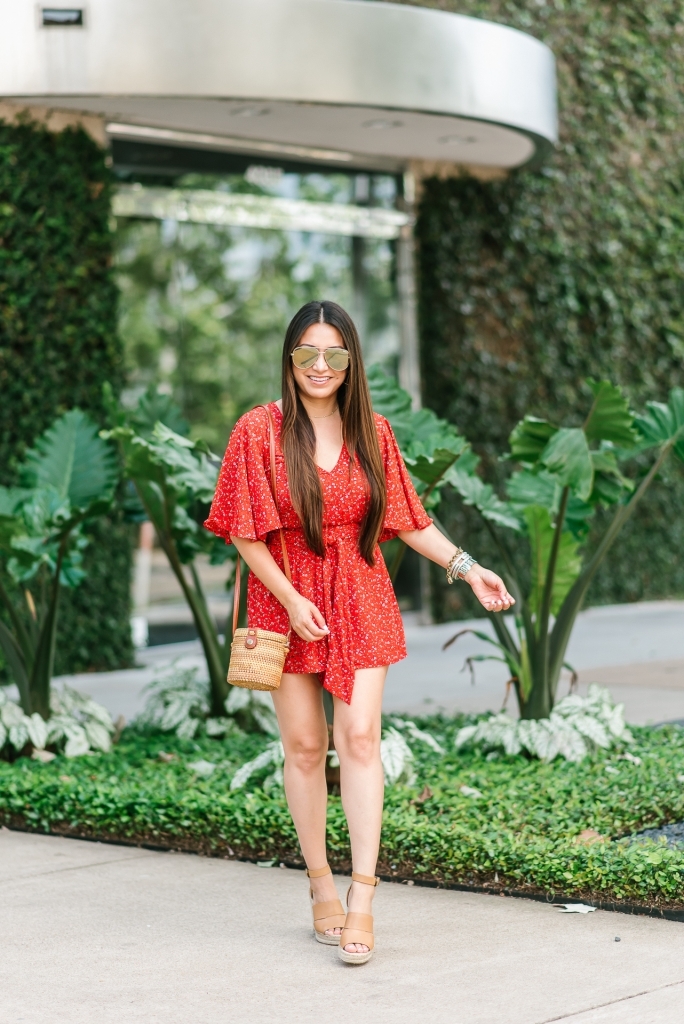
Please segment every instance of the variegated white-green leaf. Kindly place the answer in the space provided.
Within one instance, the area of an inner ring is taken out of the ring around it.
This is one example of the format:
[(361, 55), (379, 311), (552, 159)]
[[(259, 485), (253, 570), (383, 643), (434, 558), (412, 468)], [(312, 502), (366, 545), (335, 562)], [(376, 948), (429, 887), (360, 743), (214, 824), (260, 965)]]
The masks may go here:
[(435, 752), (442, 755), (445, 753), (444, 749), (434, 736), (418, 727), (413, 720), (394, 717), (390, 721), (394, 727), (407, 733), (410, 738), (426, 744)]
[(26, 725), (30, 742), (37, 748), (42, 749), (46, 746), (48, 731), (47, 723), (39, 714), (34, 712), (26, 721)]
[(9, 728), (16, 726), (22, 725), (27, 717), (20, 706), (16, 703), (8, 700), (4, 703), (0, 709), (0, 718), (5, 726)]
[(243, 787), (254, 773), (270, 765), (281, 766), (284, 762), (284, 749), (281, 741), (277, 740), (269, 744), (264, 751), (255, 758), (241, 766), (234, 775), (230, 784), (230, 790), (234, 791)]
[(410, 786), (416, 777), (413, 771), (413, 754), (405, 739), (397, 729), (389, 727), (381, 741), (380, 752), (386, 783), (390, 785), (397, 783), (401, 780)]
[(252, 691), (248, 689), (239, 687), (232, 687), (224, 705), (227, 713), (231, 715), (245, 708), (249, 705)]
[(225, 735), (231, 723), (229, 719), (223, 718), (208, 718), (205, 722), (205, 730), (208, 737), (217, 737)]
[(100, 721), (93, 718), (84, 723), (84, 728), (90, 747), (95, 750), (99, 750), (106, 753), (111, 749), (111, 737), (108, 728)]
[(182, 739), (192, 739), (195, 735), (200, 724), (200, 720), (196, 718), (186, 717), (178, 725), (176, 729), (176, 735)]
[(65, 746), (64, 752), (65, 756), (69, 758), (83, 755), (88, 753), (90, 749), (89, 741), (83, 727), (79, 726), (78, 728), (70, 730), (70, 734)]
[(14, 724), (9, 727), (9, 741), (16, 751), (21, 751), (27, 743), (29, 738), (26, 724), (23, 721), (19, 724)]
[(464, 726), (458, 733), (455, 742), (456, 748), (481, 745), (486, 749), (503, 748), (506, 753), (513, 755), (525, 750), (532, 755), (546, 761), (551, 761), (558, 756), (574, 762), (582, 761), (591, 747), (609, 749), (617, 742), (631, 742), (632, 736), (624, 721), (623, 706), (614, 704), (608, 691), (592, 684), (586, 697), (575, 695), (567, 696), (556, 705), (549, 718), (536, 721), (524, 720), (516, 721), (504, 713), (488, 716), (475, 725)]

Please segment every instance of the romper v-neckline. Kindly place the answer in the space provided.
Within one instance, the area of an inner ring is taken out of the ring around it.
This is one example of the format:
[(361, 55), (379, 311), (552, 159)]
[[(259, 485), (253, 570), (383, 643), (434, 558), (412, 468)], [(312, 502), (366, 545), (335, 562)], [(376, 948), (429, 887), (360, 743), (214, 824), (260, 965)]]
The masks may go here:
[(346, 445), (344, 440), (339, 454), (334, 466), (329, 470), (328, 470), (316, 463), (315, 464), (318, 470), (319, 470), (327, 475), (332, 475), (337, 469), (340, 464), (343, 454), (346, 449)]
[[(317, 463), (315, 463), (317, 469), (329, 476), (335, 472), (339, 466), (342, 458), (342, 456), (346, 449), (346, 444), (343, 439), (343, 443), (335, 463), (330, 470), (324, 468)], [(274, 405), (279, 415), (279, 429), (282, 425), (282, 411), (275, 401)]]

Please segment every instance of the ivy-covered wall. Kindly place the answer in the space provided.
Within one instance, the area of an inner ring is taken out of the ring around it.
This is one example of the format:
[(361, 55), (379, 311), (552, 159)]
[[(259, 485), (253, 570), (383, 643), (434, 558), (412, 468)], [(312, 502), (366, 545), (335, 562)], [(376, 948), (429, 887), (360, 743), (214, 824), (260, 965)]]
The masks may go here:
[[(26, 449), (57, 415), (76, 405), (102, 420), (102, 383), (109, 380), (116, 390), (122, 384), (123, 357), (116, 331), (117, 293), (112, 274), (112, 236), (110, 230), (110, 179), (105, 152), (80, 128), (51, 132), (38, 124), (25, 121), (16, 125), (0, 122), (0, 483), (13, 484), (16, 467)], [(86, 553), (87, 580), (72, 594), (64, 593), (59, 631), (58, 669), (112, 668), (131, 661), (129, 610), (130, 541), (128, 530), (116, 515), (96, 527), (96, 542)]]
[[(493, 479), (499, 471), (492, 456), (504, 450), (509, 430), (526, 411), (558, 419), (579, 418), (588, 399), (581, 382), (588, 376), (603, 376), (623, 384), (636, 404), (665, 396), (669, 388), (684, 381), (684, 4), (670, 0), (627, 0), (619, 4), (580, 0), (444, 0), (424, 5), (503, 22), (538, 37), (553, 49), (558, 65), (561, 136), (559, 146), (540, 170), (517, 170), (503, 180), (484, 182), (468, 176), (424, 180), (418, 225), (422, 351), (426, 401), (441, 414), (453, 419), (477, 446)], [(590, 601), (599, 603), (684, 594), (684, 480), (674, 471), (671, 479), (660, 481), (618, 542), (591, 591)], [(484, 559), (490, 557), (488, 538), (475, 519), (453, 498), (443, 517), (458, 539)], [(465, 590), (437, 584), (438, 615), (469, 614)]]

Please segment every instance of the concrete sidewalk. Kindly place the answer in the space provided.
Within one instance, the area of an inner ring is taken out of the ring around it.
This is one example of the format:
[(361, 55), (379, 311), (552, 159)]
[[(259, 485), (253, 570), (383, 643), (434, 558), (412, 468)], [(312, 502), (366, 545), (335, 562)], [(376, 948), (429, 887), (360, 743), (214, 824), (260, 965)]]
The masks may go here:
[(588, 915), (569, 915), (535, 902), (391, 884), (381, 884), (376, 899), (377, 953), (369, 964), (351, 968), (338, 961), (335, 948), (320, 945), (312, 938), (304, 872), (0, 830), (0, 875), (4, 936), (0, 961), (0, 1022), (35, 1024), (294, 1024), (339, 1020), (356, 1024), (533, 1024), (679, 1024), (684, 1014), (684, 924), (598, 911)]
[[(609, 686), (616, 700), (625, 703), (627, 720), (637, 725), (684, 718), (684, 601), (663, 601), (593, 608), (579, 614), (566, 659), (580, 672), (580, 693), (593, 681)], [(509, 672), (498, 662), (483, 662), (475, 665), (476, 684), (472, 686), (469, 673), (461, 671), (466, 657), (496, 652), (493, 647), (468, 634), (444, 652), (442, 644), (460, 630), (472, 628), (492, 634), (489, 622), (483, 619), (430, 626), (406, 625), (408, 657), (389, 669), (383, 709), (423, 713), (440, 708), (472, 712), (500, 709)], [(116, 718), (121, 713), (130, 721), (144, 707), (143, 687), (154, 678), (155, 673), (177, 660), (179, 665), (204, 667), (204, 659), (198, 641), (148, 648), (137, 653), (141, 667), (135, 670), (63, 677), (67, 682), (103, 703)], [(567, 692), (569, 675), (561, 683), (560, 694)], [(508, 709), (515, 714), (515, 700), (511, 697)]]

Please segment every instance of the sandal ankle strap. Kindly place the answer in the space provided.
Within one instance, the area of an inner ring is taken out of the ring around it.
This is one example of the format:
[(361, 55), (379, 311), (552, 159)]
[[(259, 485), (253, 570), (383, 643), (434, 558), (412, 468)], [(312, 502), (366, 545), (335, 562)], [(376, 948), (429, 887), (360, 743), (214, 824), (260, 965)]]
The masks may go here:
[(306, 873), (309, 878), (318, 878), (331, 873), (330, 866), (326, 864), (324, 867), (317, 869), (308, 869), (307, 867)]
[(367, 876), (353, 871), (351, 876), (353, 881), (360, 882), (367, 885), (376, 887), (380, 882), (380, 878), (376, 876)]

